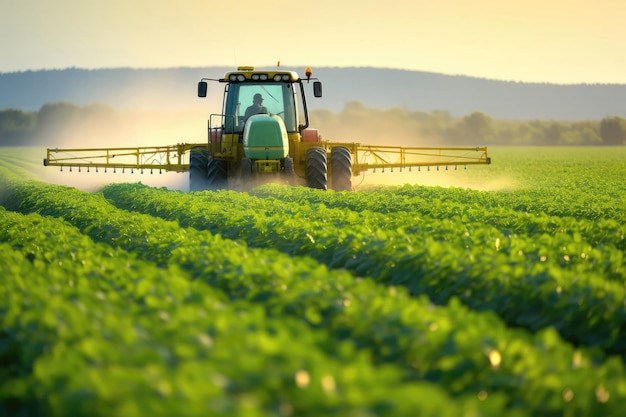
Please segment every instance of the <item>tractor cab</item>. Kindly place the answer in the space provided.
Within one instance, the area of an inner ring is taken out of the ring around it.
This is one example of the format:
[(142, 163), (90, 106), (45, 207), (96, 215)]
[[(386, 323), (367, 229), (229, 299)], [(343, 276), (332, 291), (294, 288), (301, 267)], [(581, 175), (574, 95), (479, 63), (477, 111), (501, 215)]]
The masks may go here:
[[(222, 114), (211, 116), (220, 118), (219, 123), (224, 129), (224, 133), (236, 133), (243, 134), (245, 124), (251, 114), (264, 114), (277, 116), (281, 119), (288, 133), (299, 133), (309, 125), (303, 81), (295, 71), (255, 71), (253, 67), (238, 67), (238, 71), (226, 73), (223, 79), (215, 80), (225, 84)], [(207, 82), (212, 80), (203, 78), (198, 85), (198, 97), (207, 97)], [(322, 88), (320, 80), (313, 80), (314, 97), (322, 97)], [(307, 74), (306, 83), (310, 82), (311, 70), (307, 68)], [(258, 96), (262, 100), (261, 104), (257, 100)], [(300, 121), (300, 115), (304, 117)]]

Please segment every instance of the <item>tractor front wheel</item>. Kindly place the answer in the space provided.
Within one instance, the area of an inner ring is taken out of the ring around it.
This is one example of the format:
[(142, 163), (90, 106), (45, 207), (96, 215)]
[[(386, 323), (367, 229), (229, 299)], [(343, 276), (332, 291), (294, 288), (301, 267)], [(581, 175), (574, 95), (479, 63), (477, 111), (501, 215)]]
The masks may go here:
[(242, 180), (246, 181), (247, 180), (252, 176), (253, 170), (252, 160), (249, 158), (242, 158), (241, 163), (241, 176)]
[(293, 158), (289, 157), (286, 157), (283, 162), (283, 175), (288, 184), (293, 185), (295, 184), (295, 178), (294, 163)]
[(293, 158), (287, 156), (284, 160), (284, 174), (288, 176), (290, 176), (294, 174), (294, 163)]
[(209, 188), (208, 171), (207, 172), (208, 164), (208, 150), (205, 148), (193, 148), (190, 153), (189, 180), (189, 192), (205, 190)]

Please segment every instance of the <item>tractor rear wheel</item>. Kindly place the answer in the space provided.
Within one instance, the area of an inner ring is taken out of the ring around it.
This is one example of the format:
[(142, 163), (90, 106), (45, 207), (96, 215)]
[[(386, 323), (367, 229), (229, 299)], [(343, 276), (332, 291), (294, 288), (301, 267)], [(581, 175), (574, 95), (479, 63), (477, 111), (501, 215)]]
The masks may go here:
[(207, 169), (208, 167), (208, 150), (205, 148), (193, 148), (190, 153), (189, 180), (189, 192), (206, 190), (209, 186), (208, 173)]
[(332, 188), (336, 191), (352, 191), (352, 186), (351, 182), (352, 174), (352, 156), (348, 148), (344, 147), (334, 147), (331, 151), (331, 176)]
[(228, 185), (227, 174), (227, 166), (226, 161), (222, 160), (210, 159), (208, 161), (207, 167), (208, 189), (215, 190), (222, 189), (226, 189)]
[(316, 147), (307, 150), (306, 157), (306, 178), (308, 187), (313, 188), (327, 190), (327, 156), (324, 148)]

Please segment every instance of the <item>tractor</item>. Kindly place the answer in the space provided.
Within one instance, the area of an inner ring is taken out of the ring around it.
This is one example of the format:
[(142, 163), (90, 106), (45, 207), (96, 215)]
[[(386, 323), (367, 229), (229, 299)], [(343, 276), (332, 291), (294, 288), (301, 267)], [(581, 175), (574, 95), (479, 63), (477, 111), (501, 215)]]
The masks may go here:
[(352, 178), (368, 170), (409, 168), (461, 166), (491, 163), (486, 147), (419, 147), (375, 146), (356, 143), (324, 141), (316, 128), (310, 128), (305, 89), (312, 88), (314, 97), (322, 97), (322, 82), (312, 77), (312, 70), (306, 67), (304, 79), (294, 71), (280, 69), (258, 70), (246, 66), (227, 73), (220, 79), (203, 78), (198, 82), (197, 95), (202, 98), (207, 97), (210, 82), (224, 84), (222, 112), (210, 114), (207, 122), (208, 140), (203, 143), (188, 144), (184, 143), (170, 146), (84, 149), (68, 149), (48, 148), (44, 166), (103, 168), (138, 170), (189, 172), (189, 191), (228, 189), (246, 189), (263, 182), (278, 181), (320, 189), (332, 188), (337, 191), (352, 190)]

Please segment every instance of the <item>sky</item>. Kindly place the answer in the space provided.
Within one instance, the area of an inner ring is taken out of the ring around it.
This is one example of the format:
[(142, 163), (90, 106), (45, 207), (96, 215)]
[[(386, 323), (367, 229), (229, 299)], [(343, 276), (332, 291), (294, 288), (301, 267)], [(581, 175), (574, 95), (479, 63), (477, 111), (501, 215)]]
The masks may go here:
[(259, 67), (275, 66), (279, 62), (282, 67), (374, 67), (424, 71), (510, 81), (568, 84), (577, 83), (626, 83), (626, 3), (622, 0), (434, 0), (299, 0), (231, 0), (225, 1), (203, 0), (0, 0), (0, 72), (70, 68), (162, 68), (251, 65)]

